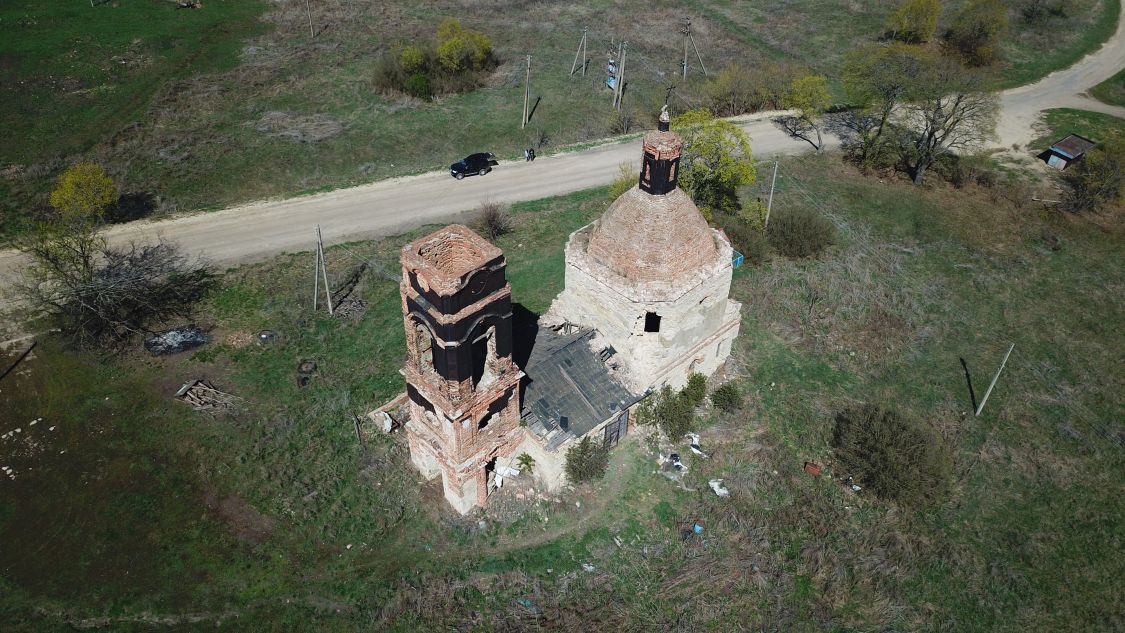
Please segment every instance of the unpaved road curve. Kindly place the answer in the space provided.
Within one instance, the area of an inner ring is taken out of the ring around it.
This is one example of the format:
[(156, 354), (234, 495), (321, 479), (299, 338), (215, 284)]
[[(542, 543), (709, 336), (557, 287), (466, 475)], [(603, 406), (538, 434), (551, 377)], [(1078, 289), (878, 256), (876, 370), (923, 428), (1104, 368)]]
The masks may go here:
[(1074, 108), (1105, 113), (1125, 119), (1125, 108), (1102, 103), (1086, 95), (1087, 91), (1106, 80), (1125, 67), (1125, 10), (1121, 10), (1116, 32), (1102, 47), (1068, 68), (1054, 72), (1037, 82), (1005, 91), (1001, 95), (1001, 115), (997, 130), (1000, 147), (1024, 146), (1036, 137), (1033, 127), (1042, 111), (1055, 108)]

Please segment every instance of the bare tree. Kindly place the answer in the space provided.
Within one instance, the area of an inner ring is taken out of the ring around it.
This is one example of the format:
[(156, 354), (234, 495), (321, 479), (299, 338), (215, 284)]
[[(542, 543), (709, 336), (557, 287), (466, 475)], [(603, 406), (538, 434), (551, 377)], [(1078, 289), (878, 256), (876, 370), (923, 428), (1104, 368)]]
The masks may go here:
[(17, 289), (31, 307), (41, 312), (68, 338), (79, 345), (111, 347), (125, 343), (132, 335), (151, 331), (149, 327), (169, 318), (189, 316), (193, 305), (212, 285), (215, 278), (201, 261), (187, 256), (174, 244), (162, 242), (152, 245), (131, 244), (121, 248), (109, 247), (94, 225), (44, 226), (35, 236), (26, 240), (20, 248), (34, 260)]
[(976, 149), (985, 141), (994, 138), (999, 107), (996, 95), (984, 91), (981, 78), (953, 61), (941, 59), (919, 78), (919, 91), (904, 105), (897, 121), (902, 132), (900, 143), (902, 160), (915, 184), (921, 184), (928, 169), (942, 156)]
[(881, 165), (887, 150), (887, 131), (893, 115), (900, 104), (920, 88), (919, 80), (924, 69), (935, 63), (936, 55), (923, 48), (899, 42), (885, 44), (870, 44), (856, 49), (847, 55), (843, 71), (843, 85), (848, 100), (856, 107), (835, 118), (835, 132), (841, 136), (845, 150), (850, 157), (865, 168)]

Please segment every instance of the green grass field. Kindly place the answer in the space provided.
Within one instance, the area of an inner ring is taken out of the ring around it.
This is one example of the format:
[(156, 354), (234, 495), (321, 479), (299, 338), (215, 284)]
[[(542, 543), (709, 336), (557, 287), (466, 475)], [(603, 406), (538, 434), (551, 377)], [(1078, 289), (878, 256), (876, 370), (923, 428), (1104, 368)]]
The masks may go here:
[(1106, 103), (1125, 107), (1125, 68), (1110, 78), (1093, 88), (1090, 92), (1096, 98)]
[(1115, 133), (1125, 133), (1125, 120), (1106, 114), (1074, 109), (1066, 108), (1047, 110), (1043, 119), (1043, 129), (1039, 130), (1041, 136), (1033, 142), (1031, 147), (1046, 149), (1052, 143), (1069, 134), (1076, 134), (1088, 138), (1097, 142), (1105, 139), (1108, 134)]
[[(607, 479), (554, 500), (529, 502), (512, 523), (496, 520), (485, 533), (443, 511), (438, 488), (415, 481), (401, 436), (356, 438), (349, 415), (370, 410), (401, 389), (402, 323), (395, 276), (398, 248), (424, 231), (328, 250), (334, 284), (365, 260), (372, 264), (354, 291), (369, 307), (357, 321), (311, 313), (310, 254), (297, 254), (229, 271), (197, 315), (216, 340), (195, 352), (159, 360), (139, 354), (110, 358), (66, 352), (48, 339), (25, 368), (0, 383), (0, 434), (22, 431), (0, 441), (0, 462), (16, 470), (16, 480), (0, 479), (0, 617), (12, 631), (64, 630), (97, 624), (107, 630), (136, 630), (156, 625), (238, 631), (299, 630), (598, 629), (1024, 631), (1029, 629), (1110, 631), (1123, 615), (1114, 587), (1122, 572), (1122, 392), (1116, 388), (1124, 316), (1121, 221), (1056, 216), (992, 189), (927, 187), (861, 176), (829, 156), (811, 156), (782, 164), (774, 210), (807, 207), (829, 216), (839, 228), (838, 244), (814, 260), (772, 259), (737, 271), (731, 295), (743, 303), (743, 324), (730, 367), (748, 400), (737, 415), (704, 415), (703, 441), (716, 458), (692, 463), (685, 490), (656, 475), (646, 442), (629, 441), (615, 451)], [(895, 507), (801, 470), (804, 460), (818, 461), (837, 476), (827, 443), (835, 411), (859, 400), (885, 403), (931, 424), (953, 450), (956, 481), (949, 500), (927, 512)], [(515, 206), (516, 231), (501, 238), (515, 301), (541, 312), (561, 288), (565, 236), (606, 209), (601, 189)], [(183, 381), (203, 376), (246, 400), (237, 413), (212, 419), (170, 399)], [(972, 416), (959, 358), (965, 358), (980, 396), (1011, 342), (1016, 348), (981, 417)], [(295, 369), (301, 359), (316, 359), (320, 370), (307, 387), (296, 386)], [(691, 517), (706, 521), (704, 537), (681, 540), (678, 525)], [(718, 500), (705, 486), (710, 477), (723, 477), (733, 496)], [(271, 346), (251, 342), (262, 328), (280, 334)]]
[[(559, 146), (602, 138), (614, 131), (610, 92), (603, 86), (606, 54), (622, 40), (628, 40), (626, 109), (641, 127), (651, 126), (670, 84), (674, 84), (673, 110), (699, 106), (704, 79), (696, 62), (686, 82), (679, 78), (683, 49), (677, 21), (688, 15), (708, 69), (714, 72), (733, 59), (750, 67), (776, 59), (829, 75), (835, 84), (844, 52), (879, 37), (888, 3), (877, 0), (766, 0), (754, 3), (698, 0), (678, 9), (632, 0), (611, 3), (528, 3), (513, 11), (464, 2), (324, 2), (311, 4), (315, 36), (310, 39), (304, 3), (212, 1), (200, 10), (180, 10), (165, 0), (88, 4), (47, 0), (13, 0), (0, 9), (0, 119), (12, 140), (0, 149), (0, 236), (17, 234), (44, 201), (54, 179), (67, 163), (80, 157), (103, 163), (125, 193), (149, 195), (154, 214), (216, 208), (251, 200), (347, 186), (398, 175), (440, 169), (467, 153), (486, 150), (513, 157), (529, 145)], [(442, 16), (454, 16), (492, 36), (501, 64), (477, 91), (426, 102), (376, 93), (373, 67), (382, 54), (407, 41), (429, 39)], [(1005, 85), (1025, 83), (1076, 60), (1112, 34), (1118, 4), (1112, 0), (1074, 0), (1065, 16), (1030, 26), (1013, 10), (1011, 36), (997, 70)], [(528, 130), (520, 129), (524, 54), (533, 54), (532, 96), (537, 102)], [(588, 75), (569, 77), (581, 28), (590, 27)], [(304, 143), (299, 135), (318, 123), (334, 128), (334, 136)]]

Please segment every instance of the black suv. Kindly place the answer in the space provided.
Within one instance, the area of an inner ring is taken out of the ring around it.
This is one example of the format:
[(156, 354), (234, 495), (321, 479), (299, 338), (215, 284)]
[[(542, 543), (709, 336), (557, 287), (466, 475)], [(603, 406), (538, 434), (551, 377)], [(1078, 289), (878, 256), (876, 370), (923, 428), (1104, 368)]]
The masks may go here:
[(483, 152), (469, 155), (462, 160), (450, 165), (450, 174), (456, 179), (461, 180), (467, 175), (484, 175), (491, 171), (491, 167), (498, 164), (491, 152)]

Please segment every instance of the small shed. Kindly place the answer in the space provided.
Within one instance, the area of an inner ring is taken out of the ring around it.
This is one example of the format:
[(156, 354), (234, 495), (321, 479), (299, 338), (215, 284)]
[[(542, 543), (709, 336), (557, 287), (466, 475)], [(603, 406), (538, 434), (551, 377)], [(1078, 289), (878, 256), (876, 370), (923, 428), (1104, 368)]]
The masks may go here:
[(1086, 152), (1097, 144), (1093, 141), (1075, 134), (1071, 134), (1051, 145), (1049, 149), (1039, 155), (1049, 166), (1061, 171), (1065, 169), (1071, 164), (1081, 159)]

